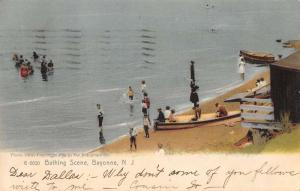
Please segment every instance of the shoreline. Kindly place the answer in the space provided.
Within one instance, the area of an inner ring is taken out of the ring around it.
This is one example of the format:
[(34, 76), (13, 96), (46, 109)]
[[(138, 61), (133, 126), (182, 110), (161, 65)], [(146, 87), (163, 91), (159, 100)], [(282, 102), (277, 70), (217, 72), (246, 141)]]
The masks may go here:
[[(210, 129), (215, 129), (212, 131), (223, 131), (226, 124), (232, 123), (236, 124), (232, 127), (227, 128), (230, 134), (236, 131), (235, 138), (240, 137), (234, 141), (238, 141), (247, 130), (248, 129), (242, 128), (237, 129), (236, 127), (239, 127), (239, 121), (235, 120), (228, 120), (207, 125), (200, 128), (195, 128), (184, 130), (166, 131), (162, 131), (154, 132), (153, 129), (150, 129), (150, 139), (145, 139), (143, 136), (143, 131), (142, 127), (137, 129), (138, 130), (137, 143), (137, 152), (149, 152), (157, 151), (157, 144), (160, 143), (164, 145), (165, 149), (172, 153), (174, 152), (172, 150), (177, 153), (181, 149), (170, 149), (175, 146), (179, 146), (183, 148), (189, 147), (189, 143), (183, 141), (180, 143), (176, 143), (173, 141), (183, 139), (180, 135), (189, 133), (183, 138), (189, 140), (194, 133), (201, 135), (201, 132), (196, 132), (197, 130), (202, 129), (208, 129), (205, 127), (210, 127)], [(243, 82), (243, 83), (235, 86), (221, 94), (211, 98), (203, 100), (200, 104), (203, 113), (210, 113), (215, 112), (215, 108), (214, 104), (217, 102), (225, 106), (229, 110), (239, 110), (239, 103), (224, 103), (224, 100), (229, 97), (238, 93), (244, 92), (251, 89), (255, 86), (256, 79), (263, 77), (268, 83), (270, 81), (269, 70), (267, 69), (264, 71), (256, 74), (248, 80)], [(130, 152), (129, 147), (129, 139), (128, 135), (122, 135), (106, 144), (87, 151), (87, 153), (126, 153)], [(193, 109), (189, 108), (177, 114), (178, 116), (183, 115), (188, 115), (193, 113)], [(229, 150), (227, 149), (221, 148), (216, 150), (217, 152)], [(185, 151), (194, 150), (191, 152), (198, 152), (202, 150), (195, 150), (190, 148)], [(164, 135), (168, 133), (168, 141), (164, 140)], [(200, 139), (209, 145), (211, 141)], [(220, 126), (223, 129), (219, 129)]]

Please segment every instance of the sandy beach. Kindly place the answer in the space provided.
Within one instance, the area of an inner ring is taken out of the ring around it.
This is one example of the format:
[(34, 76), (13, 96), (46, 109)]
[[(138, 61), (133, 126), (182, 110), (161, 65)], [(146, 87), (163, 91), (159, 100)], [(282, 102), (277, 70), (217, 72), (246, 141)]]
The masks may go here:
[[(170, 154), (175, 153), (182, 153), (187, 152), (191, 153), (196, 152), (233, 152), (238, 151), (242, 148), (236, 148), (233, 144), (246, 135), (247, 129), (240, 127), (240, 118), (225, 121), (217, 122), (197, 128), (182, 130), (160, 131), (150, 131), (150, 138), (146, 139), (142, 130), (138, 133), (137, 140), (137, 151), (131, 151), (136, 153), (151, 152), (155, 153), (158, 149), (158, 144), (162, 144), (165, 152)], [(267, 70), (256, 75), (250, 80), (247, 81), (241, 85), (221, 95), (200, 104), (203, 113), (208, 113), (215, 112), (215, 103), (218, 102), (222, 104), (230, 111), (239, 110), (239, 103), (224, 103), (224, 100), (235, 94), (247, 91), (255, 87), (255, 83), (257, 79), (263, 77), (268, 83), (270, 79), (269, 71)], [(130, 152), (129, 143), (129, 137), (125, 136), (109, 144), (91, 151), (91, 153), (126, 153)], [(193, 113), (192, 109), (190, 109), (180, 115), (187, 115)], [(201, 95), (201, 89), (199, 93)]]

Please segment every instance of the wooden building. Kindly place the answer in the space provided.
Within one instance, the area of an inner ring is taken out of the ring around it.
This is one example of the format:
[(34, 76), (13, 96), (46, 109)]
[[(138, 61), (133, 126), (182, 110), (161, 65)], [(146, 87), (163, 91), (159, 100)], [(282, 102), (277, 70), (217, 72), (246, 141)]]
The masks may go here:
[(300, 51), (298, 51), (285, 58), (280, 60), (277, 62), (270, 65), (271, 87), (271, 96), (274, 108), (274, 113), (275, 121), (280, 121), (281, 115), (285, 112), (290, 112), (290, 118), (291, 122), (296, 123), (300, 123)]

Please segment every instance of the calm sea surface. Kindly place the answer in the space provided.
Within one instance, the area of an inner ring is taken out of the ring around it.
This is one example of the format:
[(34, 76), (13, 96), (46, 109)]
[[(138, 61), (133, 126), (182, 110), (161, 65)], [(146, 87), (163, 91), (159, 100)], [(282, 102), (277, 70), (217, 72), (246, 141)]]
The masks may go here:
[[(104, 122), (104, 134), (107, 141), (111, 141), (127, 133), (130, 126), (141, 127), (142, 120), (141, 109), (140, 80), (145, 79), (152, 105), (151, 118), (156, 115), (154, 108), (169, 105), (179, 111), (189, 106), (189, 60), (195, 60), (197, 82), (200, 87), (199, 96), (204, 99), (220, 94), (241, 83), (237, 70), (237, 59), (240, 48), (271, 52), (275, 55), (280, 54), (287, 56), (292, 50), (284, 49), (274, 40), (279, 39), (287, 40), (300, 38), (300, 2), (295, 0), (217, 0), (213, 1), (195, 0), (75, 0), (0, 0), (0, 149), (4, 151), (37, 151), (41, 152), (86, 151), (99, 146), (96, 107), (96, 103), (101, 103), (105, 113)], [(30, 58), (32, 51), (44, 54), (55, 62), (55, 72), (43, 81), (36, 63), (35, 74), (27, 79), (21, 79), (11, 59), (11, 55), (16, 52)], [(135, 101), (131, 109), (124, 94), (130, 84), (136, 93)], [(247, 79), (265, 68), (247, 65)]]

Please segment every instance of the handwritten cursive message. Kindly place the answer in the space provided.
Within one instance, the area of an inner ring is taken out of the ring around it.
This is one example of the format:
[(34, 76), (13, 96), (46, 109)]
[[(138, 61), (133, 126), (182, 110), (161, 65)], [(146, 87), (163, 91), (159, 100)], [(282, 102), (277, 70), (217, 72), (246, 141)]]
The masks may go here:
[(238, 189), (251, 190), (247, 188), (255, 188), (260, 187), (263, 189), (275, 190), (280, 187), (274, 187), (273, 183), (288, 182), (291, 187), (292, 183), (295, 190), (299, 190), (300, 170), (300, 165), (289, 165), (284, 161), (265, 158), (254, 161), (248, 158), (241, 158), (240, 161), (252, 161), (247, 163), (223, 162), (219, 160), (213, 160), (207, 161), (202, 158), (194, 156), (187, 156), (186, 158), (171, 156), (156, 158), (158, 157), (130, 157), (126, 158), (103, 156), (94, 156), (80, 155), (77, 154), (68, 156), (10, 156), (11, 161), (7, 163), (6, 168), (1, 168), (1, 177), (7, 180), (3, 191), (53, 191), (118, 190), (236, 190), (238, 185)]

